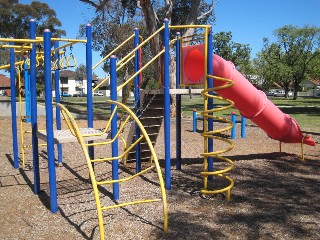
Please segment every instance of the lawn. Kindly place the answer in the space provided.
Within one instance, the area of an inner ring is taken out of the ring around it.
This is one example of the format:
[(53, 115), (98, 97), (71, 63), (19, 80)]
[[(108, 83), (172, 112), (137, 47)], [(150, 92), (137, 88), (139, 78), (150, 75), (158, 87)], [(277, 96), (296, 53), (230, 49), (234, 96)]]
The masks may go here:
[[(281, 98), (271, 98), (269, 99), (285, 113), (286, 113), (293, 117), (305, 131), (315, 131), (320, 132), (320, 98), (306, 98), (300, 97), (296, 100)], [(192, 116), (193, 109), (197, 109), (198, 113), (199, 113), (203, 110), (203, 98), (199, 95), (182, 95), (182, 103), (181, 101), (183, 116)], [(83, 113), (85, 114), (86, 110), (86, 97), (65, 97), (60, 101), (64, 104), (72, 111)], [(105, 103), (108, 97), (93, 97), (94, 105), (94, 111), (98, 116), (102, 116), (110, 113), (110, 106)], [(217, 112), (215, 115), (224, 117), (229, 118), (232, 111), (239, 113), (236, 109), (232, 108), (221, 112)], [(227, 104), (219, 100), (214, 100), (214, 106), (224, 106)], [(131, 97), (128, 101), (128, 105), (132, 107), (133, 105), (133, 98)]]
[[(285, 113), (288, 114), (295, 119), (304, 130), (309, 131), (315, 131), (320, 132), (320, 98), (303, 98), (301, 97), (296, 100), (281, 98), (272, 98), (268, 100), (270, 100)], [(182, 96), (182, 105), (183, 113), (191, 116), (193, 109), (195, 108), (200, 112), (203, 108), (203, 99), (200, 95), (196, 95), (191, 98), (188, 96)], [(216, 113), (217, 116), (229, 117), (231, 112), (236, 111), (239, 115), (239, 112), (235, 109), (231, 109), (225, 111)], [(215, 101), (215, 105), (219, 106), (227, 104), (220, 101)]]

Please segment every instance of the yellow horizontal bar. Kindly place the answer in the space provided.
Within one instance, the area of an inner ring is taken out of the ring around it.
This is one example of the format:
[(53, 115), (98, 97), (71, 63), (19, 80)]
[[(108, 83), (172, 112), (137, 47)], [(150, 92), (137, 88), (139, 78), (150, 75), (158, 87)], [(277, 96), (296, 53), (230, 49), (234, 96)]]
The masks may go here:
[(207, 28), (210, 28), (210, 25), (178, 25), (174, 26), (169, 26), (170, 29), (174, 29), (189, 28), (205, 28), (203, 29)]
[(83, 39), (73, 39), (57, 38), (51, 38), (51, 41), (55, 41), (66, 42), (81, 43), (87, 43), (87, 40)]
[(69, 46), (71, 46), (75, 43), (72, 42), (67, 44), (66, 44), (62, 46), (60, 46), (56, 48), (55, 48), (50, 52), (52, 53), (56, 52), (61, 49), (63, 49)]
[(95, 182), (98, 184), (96, 185), (102, 185), (115, 183), (119, 183), (128, 181), (143, 174), (148, 171), (156, 167), (154, 166), (150, 166), (152, 167), (149, 167), (139, 172), (138, 173), (128, 177), (116, 180), (102, 181), (101, 182), (99, 181)]
[(142, 200), (131, 202), (123, 203), (110, 206), (106, 207), (101, 207), (102, 212), (104, 210), (106, 210), (116, 208), (123, 207), (125, 206), (139, 204), (144, 203), (148, 203), (162, 201), (162, 199), (145, 199), (147, 200)]
[(32, 49), (32, 47), (30, 46), (25, 46), (11, 45), (2, 45), (1, 43), (0, 48), (16, 49)]
[(5, 42), (10, 43), (8, 42), (21, 43), (37, 43), (42, 41), (43, 40), (35, 39), (23, 39), (7, 38), (0, 38), (0, 42)]
[[(127, 149), (121, 155), (114, 157), (103, 158), (97, 159), (92, 159), (91, 162), (92, 163), (108, 161), (112, 161), (121, 159), (122, 158), (127, 154), (128, 154), (131, 149), (137, 145), (137, 143), (141, 141), (144, 137), (142, 134), (135, 142), (136, 143), (131, 144), (131, 146)], [(88, 146), (92, 146), (105, 145), (110, 144), (113, 142), (111, 141), (107, 142), (105, 142), (101, 143), (101, 142), (96, 144), (92, 143), (93, 144), (85, 144)]]

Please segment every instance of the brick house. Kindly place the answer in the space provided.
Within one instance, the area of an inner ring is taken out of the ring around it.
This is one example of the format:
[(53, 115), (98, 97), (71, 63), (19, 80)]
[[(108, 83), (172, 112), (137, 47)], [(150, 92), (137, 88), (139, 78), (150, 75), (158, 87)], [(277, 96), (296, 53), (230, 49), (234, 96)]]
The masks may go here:
[(2, 74), (0, 74), (0, 96), (11, 96), (10, 82), (10, 78)]

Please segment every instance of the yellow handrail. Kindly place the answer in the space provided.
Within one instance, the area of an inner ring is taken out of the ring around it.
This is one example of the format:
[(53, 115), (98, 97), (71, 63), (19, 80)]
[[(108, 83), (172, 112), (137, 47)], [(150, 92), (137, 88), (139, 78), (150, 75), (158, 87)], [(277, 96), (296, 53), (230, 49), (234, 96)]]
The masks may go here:
[(126, 61), (124, 60), (128, 57), (127, 56), (131, 55), (130, 56), (136, 52), (134, 51), (136, 51), (142, 47), (147, 43), (156, 35), (164, 29), (164, 25), (160, 28), (150, 36), (138, 45), (130, 52), (128, 53), (126, 57), (123, 58), (119, 61), (119, 64), (124, 61)]
[[(99, 83), (99, 84), (94, 87), (92, 91), (94, 92), (95, 91), (105, 82), (110, 79), (110, 76), (108, 76), (103, 80)], [(135, 55), (132, 55), (128, 60), (119, 67), (117, 67), (116, 71), (118, 71), (122, 69), (127, 63), (135, 57)]]
[(117, 87), (117, 92), (121, 90), (123, 87), (129, 83), (139, 74), (153, 62), (160, 56), (164, 53), (165, 49), (164, 49), (161, 51), (147, 63), (134, 74), (125, 82)]
[(103, 58), (96, 64), (92, 67), (92, 71), (93, 70), (98, 66), (104, 61), (107, 59), (117, 51), (124, 45), (133, 38), (134, 38), (135, 35), (133, 34), (128, 38), (121, 44), (108, 54)]

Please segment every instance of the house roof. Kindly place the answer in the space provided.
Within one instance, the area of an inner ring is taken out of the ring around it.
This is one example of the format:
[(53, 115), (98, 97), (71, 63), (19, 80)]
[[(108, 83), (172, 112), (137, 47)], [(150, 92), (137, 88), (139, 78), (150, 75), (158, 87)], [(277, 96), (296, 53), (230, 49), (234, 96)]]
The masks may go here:
[[(62, 77), (66, 77), (75, 79), (76, 77), (76, 73), (75, 71), (67, 70), (61, 70), (60, 72), (60, 76)], [(93, 73), (92, 75), (92, 79), (93, 81), (97, 81), (99, 80), (98, 76)]]
[(320, 86), (320, 80), (313, 79), (315, 80), (309, 80), (309, 81), (317, 86)]
[(0, 87), (10, 87), (10, 78), (9, 78), (2, 74), (0, 74)]
[[(106, 81), (103, 83), (102, 84), (100, 87), (106, 87), (110, 85), (110, 81)], [(96, 83), (96, 85), (100, 84), (101, 82), (105, 80), (106, 79), (98, 79)]]
[(63, 70), (61, 71), (60, 72), (60, 76), (63, 77), (68, 77), (69, 78), (70, 77), (75, 78), (76, 73), (74, 71), (68, 70)]
[(282, 88), (282, 86), (276, 82), (273, 82), (274, 85), (278, 88)]

